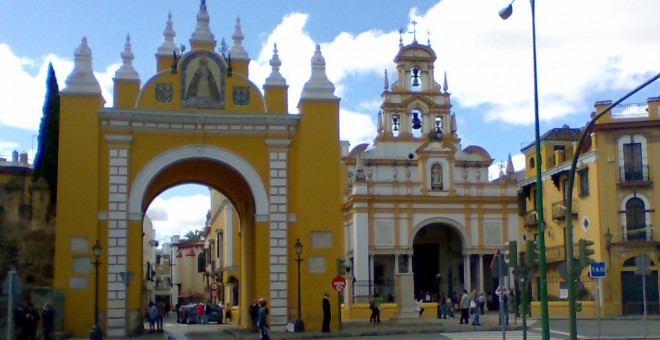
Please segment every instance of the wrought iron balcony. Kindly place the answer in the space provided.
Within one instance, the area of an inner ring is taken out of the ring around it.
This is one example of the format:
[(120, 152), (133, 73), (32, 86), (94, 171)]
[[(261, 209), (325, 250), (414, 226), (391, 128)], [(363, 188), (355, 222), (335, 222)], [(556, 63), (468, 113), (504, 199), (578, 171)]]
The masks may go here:
[(524, 221), (524, 227), (527, 228), (533, 227), (537, 226), (538, 222), (538, 215), (536, 211), (529, 211), (525, 214)]
[(622, 228), (623, 242), (647, 242), (654, 241), (654, 236), (653, 229), (651, 225), (639, 224), (640, 225), (627, 226), (623, 226)]
[(620, 167), (620, 179), (619, 186), (640, 186), (644, 187), (649, 186), (653, 183), (650, 177), (650, 169), (648, 164), (644, 165), (638, 166), (625, 165)]
[[(565, 202), (564, 200), (552, 203), (552, 219), (555, 220), (565, 220), (566, 213), (566, 209)], [(572, 211), (571, 213), (573, 217), (573, 219), (577, 219), (577, 213), (575, 209), (575, 206), (572, 206)]]

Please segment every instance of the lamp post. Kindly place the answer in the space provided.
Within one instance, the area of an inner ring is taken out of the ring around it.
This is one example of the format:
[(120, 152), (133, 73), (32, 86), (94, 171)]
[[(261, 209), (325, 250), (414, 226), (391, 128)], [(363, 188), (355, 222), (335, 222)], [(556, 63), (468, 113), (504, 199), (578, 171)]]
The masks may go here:
[(99, 325), (98, 315), (99, 311), (98, 302), (98, 287), (99, 267), (100, 263), (99, 259), (101, 255), (102, 247), (97, 239), (95, 243), (92, 247), (92, 253), (94, 257), (95, 261), (91, 263), (95, 266), (95, 299), (94, 320), (94, 324), (90, 334), (90, 339), (102, 339), (102, 331)]
[[(576, 298), (575, 275), (577, 274), (573, 252), (572, 217), (572, 203), (574, 182), (577, 169), (577, 162), (587, 140), (590, 136), (597, 120), (607, 113), (613, 108), (631, 96), (660, 78), (660, 72), (653, 77), (616, 101), (600, 112), (593, 116), (582, 131), (575, 150), (571, 164), (566, 186), (566, 214), (565, 218), (566, 228), (566, 240), (565, 249), (567, 261), (567, 275), (568, 291), (569, 313), (569, 338), (573, 340), (577, 339), (576, 312)], [(612, 236), (608, 227), (608, 233), (605, 234), (606, 248), (611, 245)]]
[[(539, 118), (538, 95), (537, 58), (536, 43), (535, 16), (535, 0), (530, 0), (532, 23), (533, 68), (534, 90), (534, 106), (535, 128), (535, 154), (536, 180), (536, 201), (538, 236), (538, 260), (540, 284), (541, 318), (542, 334), (543, 340), (549, 340), (549, 334), (548, 305), (547, 294), (547, 280), (546, 273), (545, 242), (544, 231), (545, 227), (543, 211), (542, 172), (542, 160), (540, 146), (540, 135)], [(511, 16), (513, 10), (512, 8), (513, 0), (508, 6), (499, 12), (500, 17), (505, 20)]]
[(297, 306), (298, 318), (295, 323), (294, 328), (295, 332), (300, 332), (304, 331), (304, 324), (302, 319), (301, 308), (301, 262), (305, 261), (301, 257), (303, 250), (303, 245), (298, 238), (294, 246), (296, 255), (297, 255), (296, 262), (297, 262), (298, 278), (297, 282), (298, 286), (297, 297)]

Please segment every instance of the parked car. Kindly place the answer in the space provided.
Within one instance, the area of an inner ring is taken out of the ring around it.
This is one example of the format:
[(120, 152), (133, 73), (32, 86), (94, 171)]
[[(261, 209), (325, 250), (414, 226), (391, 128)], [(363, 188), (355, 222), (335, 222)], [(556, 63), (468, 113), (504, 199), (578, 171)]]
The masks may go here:
[[(190, 324), (194, 324), (198, 323), (198, 320), (196, 310), (198, 304), (193, 303), (186, 305), (180, 307), (181, 309), (180, 323)], [(221, 325), (223, 318), (223, 308), (217, 305), (212, 304), (208, 306), (211, 308), (211, 314), (207, 315), (209, 322), (214, 322)]]

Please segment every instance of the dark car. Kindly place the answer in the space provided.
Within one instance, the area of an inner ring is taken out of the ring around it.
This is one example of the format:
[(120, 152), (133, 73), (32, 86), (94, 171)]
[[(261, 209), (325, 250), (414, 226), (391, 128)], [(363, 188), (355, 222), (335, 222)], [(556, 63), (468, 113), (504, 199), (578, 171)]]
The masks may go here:
[[(190, 324), (194, 324), (199, 323), (196, 311), (198, 304), (189, 304), (182, 307), (182, 314), (180, 319), (181, 323)], [(214, 322), (221, 325), (223, 318), (223, 308), (217, 305), (208, 305), (211, 309), (211, 314), (207, 314), (208, 322)]]

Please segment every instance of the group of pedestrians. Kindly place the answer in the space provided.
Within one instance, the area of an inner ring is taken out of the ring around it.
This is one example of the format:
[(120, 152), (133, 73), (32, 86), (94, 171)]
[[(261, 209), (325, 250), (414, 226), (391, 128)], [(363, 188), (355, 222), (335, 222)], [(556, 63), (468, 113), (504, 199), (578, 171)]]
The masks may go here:
[(248, 312), (252, 320), (254, 329), (258, 332), (261, 340), (270, 340), (269, 331), (270, 327), (267, 321), (267, 315), (269, 315), (269, 311), (267, 305), (267, 301), (262, 298), (261, 299), (253, 301), (249, 308)]
[(169, 304), (162, 301), (159, 301), (155, 303), (153, 301), (149, 301), (147, 309), (147, 320), (149, 323), (149, 333), (163, 332), (163, 319), (167, 312), (166, 312), (169, 308)]
[(23, 339), (30, 340), (37, 339), (37, 333), (39, 322), (42, 321), (42, 335), (45, 340), (49, 340), (53, 339), (54, 318), (54, 313), (49, 302), (46, 302), (43, 307), (41, 316), (31, 301), (26, 304), (22, 304), (14, 310), (14, 317), (15, 333), (18, 339)]

